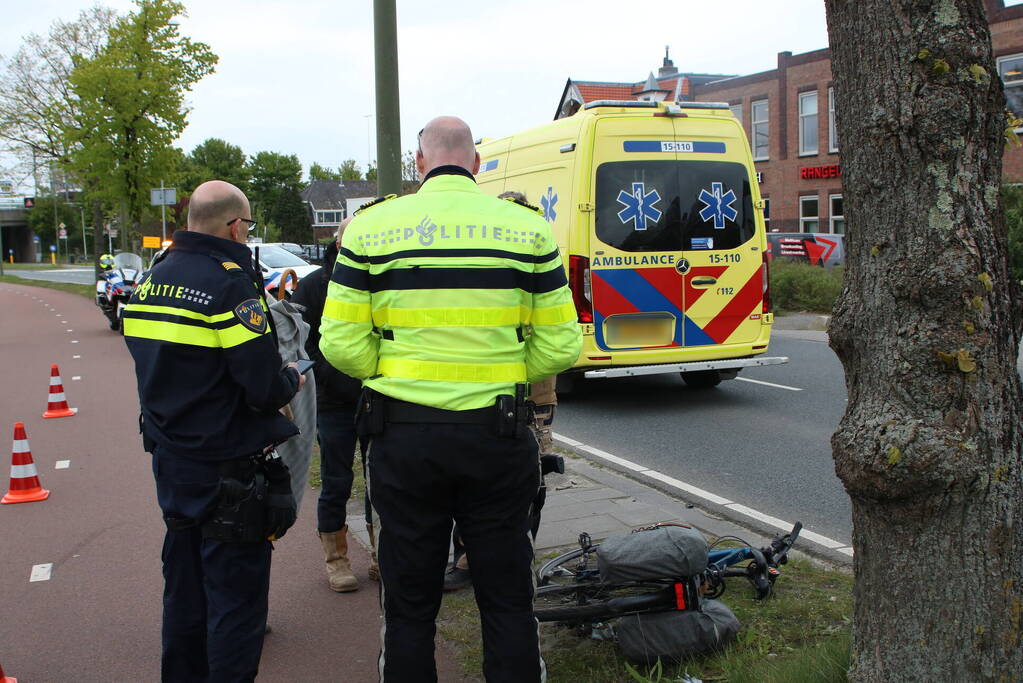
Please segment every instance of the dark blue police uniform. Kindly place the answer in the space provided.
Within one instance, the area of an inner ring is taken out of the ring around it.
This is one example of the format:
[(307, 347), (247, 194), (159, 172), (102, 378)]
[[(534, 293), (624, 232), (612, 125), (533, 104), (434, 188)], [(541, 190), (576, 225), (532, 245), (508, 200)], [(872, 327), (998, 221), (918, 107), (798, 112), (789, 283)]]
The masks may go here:
[(271, 545), (262, 529), (255, 529), (256, 540), (226, 540), (209, 531), (210, 522), (226, 494), (227, 483), (254, 485), (259, 467), (253, 458), (298, 432), (297, 427), (277, 411), (293, 397), (299, 385), (298, 373), (283, 365), (248, 246), (198, 232), (178, 231), (166, 256), (146, 275), (124, 312), (125, 339), (136, 366), (144, 443), (152, 454), (158, 501), (168, 526), (162, 556), (165, 578), (162, 671), (163, 681), (252, 681), (257, 673), (266, 621)]

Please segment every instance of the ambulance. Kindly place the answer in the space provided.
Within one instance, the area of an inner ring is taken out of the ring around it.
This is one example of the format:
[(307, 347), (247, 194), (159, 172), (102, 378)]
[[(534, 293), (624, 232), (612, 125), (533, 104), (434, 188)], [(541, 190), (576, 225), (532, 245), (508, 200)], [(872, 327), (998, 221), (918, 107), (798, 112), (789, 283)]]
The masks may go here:
[(747, 137), (725, 103), (700, 102), (600, 101), (588, 103), (573, 115), (506, 138), (479, 142), (480, 165), (476, 179), (483, 191), (495, 195), (513, 189), (542, 211), (560, 247), (585, 343), (574, 369), (559, 378), (559, 390), (571, 390), (577, 377), (598, 378), (679, 372), (688, 386), (704, 388), (735, 377), (742, 368), (786, 363), (786, 357), (766, 357), (773, 319), (770, 309), (767, 252), (762, 202)]

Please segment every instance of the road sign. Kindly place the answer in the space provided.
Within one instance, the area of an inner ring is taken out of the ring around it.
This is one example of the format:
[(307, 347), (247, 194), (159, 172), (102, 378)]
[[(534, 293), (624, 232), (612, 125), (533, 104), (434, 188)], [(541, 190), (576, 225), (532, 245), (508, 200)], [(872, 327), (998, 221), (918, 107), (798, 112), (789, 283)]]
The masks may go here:
[(114, 228), (109, 228), (108, 227), (107, 232), (110, 237), (114, 238), (118, 237), (118, 229)]
[(176, 188), (151, 188), (151, 206), (172, 206), (176, 204)]
[(40, 242), (40, 240), (39, 236), (33, 236), (33, 242), (38, 243)]
[(14, 190), (14, 185), (13, 181), (4, 179), (5, 180), (0, 180), (0, 194), (12, 194)]
[(29, 209), (34, 208), (35, 204), (35, 197), (23, 197), (24, 204), (24, 208)]
[(67, 232), (65, 228), (61, 227), (58, 231), (58, 237), (62, 239), (67, 239)]
[(142, 247), (146, 248), (161, 249), (161, 241), (160, 237), (156, 236), (142, 236)]

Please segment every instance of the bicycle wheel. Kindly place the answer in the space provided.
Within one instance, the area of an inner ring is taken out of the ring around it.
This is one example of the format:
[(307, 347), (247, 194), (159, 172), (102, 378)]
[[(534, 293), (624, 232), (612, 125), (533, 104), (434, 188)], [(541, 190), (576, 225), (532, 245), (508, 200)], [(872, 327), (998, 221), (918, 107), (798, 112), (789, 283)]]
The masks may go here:
[(542, 565), (537, 572), (537, 586), (545, 586), (556, 583), (575, 582), (583, 576), (596, 576), (597, 568), (595, 553), (596, 545), (589, 552), (579, 549), (574, 550), (551, 559)]
[(610, 585), (586, 581), (579, 583), (570, 583), (551, 585), (539, 588), (535, 597), (534, 614), (539, 622), (554, 622), (581, 623), (598, 621), (618, 616), (649, 611), (659, 611), (673, 607), (676, 599), (673, 586), (658, 582)]

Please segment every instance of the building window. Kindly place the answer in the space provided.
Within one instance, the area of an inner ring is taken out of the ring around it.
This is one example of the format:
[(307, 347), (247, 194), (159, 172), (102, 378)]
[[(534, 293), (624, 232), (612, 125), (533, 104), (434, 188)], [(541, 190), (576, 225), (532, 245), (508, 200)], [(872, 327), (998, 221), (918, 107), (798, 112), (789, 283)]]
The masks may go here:
[(999, 74), (1003, 81), (1007, 109), (1014, 113), (1017, 118), (1023, 118), (1023, 54), (1017, 54), (998, 58), (997, 63)]
[(765, 227), (765, 231), (770, 231), (770, 199), (765, 197), (763, 200), (764, 204), (763, 215)]
[(743, 122), (742, 111), (742, 103), (737, 103), (739, 104), (732, 105), (731, 104), (729, 108), (733, 116), (738, 120), (740, 124)]
[(317, 211), (317, 224), (334, 224), (339, 223), (342, 219), (342, 212), (336, 211)]
[(769, 120), (768, 99), (756, 101), (751, 103), (751, 131), (753, 146), (753, 156), (754, 160), (765, 160), (769, 158)]
[(838, 153), (838, 140), (836, 123), (835, 118), (835, 108), (834, 89), (829, 87), (829, 106), (828, 110), (829, 118), (829, 151), (832, 153)]
[(818, 134), (817, 93), (816, 91), (799, 94), (799, 156), (810, 155), (818, 154)]
[(837, 234), (845, 234), (844, 204), (842, 195), (829, 195), (830, 209), (830, 220), (831, 232)]
[(819, 232), (819, 201), (817, 196), (805, 196), (800, 198), (800, 232)]

